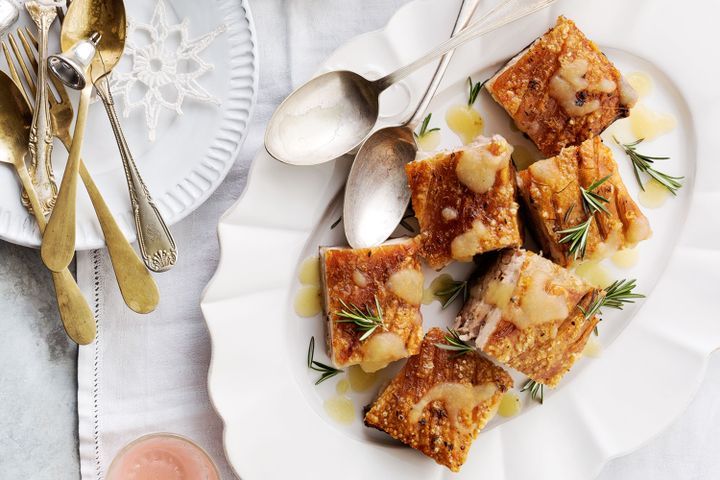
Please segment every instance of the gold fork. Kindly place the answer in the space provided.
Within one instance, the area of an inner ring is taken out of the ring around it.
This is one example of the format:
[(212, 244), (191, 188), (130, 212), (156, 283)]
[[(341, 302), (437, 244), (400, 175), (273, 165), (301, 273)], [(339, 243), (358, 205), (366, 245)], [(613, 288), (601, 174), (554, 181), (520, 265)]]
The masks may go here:
[[(156, 283), (140, 258), (124, 236), (83, 162), (80, 163), (80, 175), (88, 193), (104, 234), (111, 261), (122, 296), (128, 307), (139, 313), (148, 313), (154, 310), (159, 301), (159, 293)], [(12, 52), (27, 84), (27, 89), (22, 83), (12, 60), (12, 56), (6, 44), (2, 41), (2, 49), (8, 64), (11, 78), (20, 87), (27, 104), (32, 105), (32, 99), (36, 94), (36, 85), (29, 70), (37, 70), (37, 41), (34, 35), (27, 29), (18, 29), (17, 34), (30, 65), (26, 65), (14, 39), (9, 35)], [(70, 127), (74, 114), (73, 108), (64, 85), (53, 76), (49, 76), (60, 98), (59, 101), (48, 86), (48, 94), (53, 133), (69, 152), (72, 141)]]

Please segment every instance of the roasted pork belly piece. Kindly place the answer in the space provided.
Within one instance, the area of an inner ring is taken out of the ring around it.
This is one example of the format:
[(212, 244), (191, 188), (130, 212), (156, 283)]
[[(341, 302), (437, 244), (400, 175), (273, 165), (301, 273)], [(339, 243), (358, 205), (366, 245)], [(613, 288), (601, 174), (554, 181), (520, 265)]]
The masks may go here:
[(455, 328), (462, 339), (466, 340), (491, 357), (520, 371), (540, 383), (554, 388), (580, 355), (598, 320), (596, 316), (586, 319), (584, 313), (592, 302), (604, 295), (603, 291), (594, 288), (571, 272), (534, 253), (520, 249), (503, 251), (494, 263), (470, 285), (470, 297), (455, 320)]
[(634, 247), (637, 243), (650, 237), (652, 233), (647, 219), (630, 196), (618, 172), (611, 150), (603, 144), (598, 136), (584, 142), (578, 147), (566, 147), (556, 157), (536, 162), (528, 168), (517, 173), (517, 186), (538, 240), (544, 251), (558, 264), (567, 266), (575, 262), (576, 253), (570, 253), (570, 243), (559, 243), (566, 234), (558, 233), (587, 221), (589, 215), (584, 209), (580, 187), (587, 189), (595, 182), (611, 176), (593, 191), (609, 201), (603, 204), (608, 212), (598, 211), (591, 223), (586, 243), (585, 255), (577, 260), (598, 260), (609, 256), (621, 249)]
[(510, 115), (519, 129), (528, 135), (542, 153), (548, 156), (555, 155), (565, 146), (576, 145), (593, 136), (598, 135), (614, 121), (629, 115), (629, 109), (637, 102), (637, 94), (597, 46), (582, 33), (571, 20), (561, 16), (554, 27), (514, 58), (486, 83), (486, 87), (489, 93)]
[(474, 255), (522, 244), (518, 218), (518, 206), (515, 199), (514, 172), (510, 159), (512, 148), (503, 137), (497, 135), (491, 138), (480, 137), (473, 143), (455, 151), (439, 153), (433, 157), (415, 160), (405, 166), (412, 195), (412, 205), (420, 226), (420, 253), (432, 268), (440, 269), (453, 261), (471, 261)]
[(458, 471), (466, 459), (472, 442), (480, 431), (495, 413), (503, 394), (513, 386), (512, 378), (501, 368), (476, 352), (460, 354), (440, 348), (436, 344), (447, 344), (444, 331), (434, 327), (425, 336), (418, 354), (410, 358), (403, 368), (373, 404), (365, 416), (365, 424), (383, 431), (454, 471)]
[[(323, 286), (323, 303), (326, 319), (328, 344), (331, 358), (338, 368), (358, 364), (366, 371), (371, 372), (384, 368), (391, 362), (417, 353), (422, 339), (422, 321), (420, 306), (422, 300), (424, 279), (415, 241), (411, 239), (403, 239), (372, 248), (362, 249), (338, 248), (321, 248), (321, 275)], [(351, 317), (358, 314), (371, 320), (363, 327), (354, 322)], [(382, 323), (371, 331), (374, 323)]]

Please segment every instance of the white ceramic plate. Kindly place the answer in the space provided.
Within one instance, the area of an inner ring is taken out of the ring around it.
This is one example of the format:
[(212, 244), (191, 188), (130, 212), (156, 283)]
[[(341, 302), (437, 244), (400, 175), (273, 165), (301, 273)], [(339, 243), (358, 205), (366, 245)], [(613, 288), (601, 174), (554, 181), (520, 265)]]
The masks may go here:
[[(560, 13), (574, 20), (624, 72), (643, 71), (655, 80), (655, 92), (643, 101), (655, 110), (674, 114), (679, 126), (671, 133), (643, 145), (643, 149), (673, 156), (666, 170), (686, 177), (679, 195), (659, 209), (646, 210), (655, 236), (639, 247), (639, 263), (629, 271), (607, 267), (614, 277), (638, 278), (639, 289), (649, 298), (624, 310), (607, 312), (600, 326), (601, 358), (582, 358), (556, 391), (547, 392), (542, 407), (523, 396), (525, 409), (511, 420), (494, 419), (475, 441), (460, 478), (525, 479), (591, 478), (608, 459), (632, 450), (662, 429), (683, 410), (701, 380), (708, 354), (720, 345), (720, 319), (712, 306), (720, 276), (719, 222), (720, 190), (716, 180), (720, 167), (716, 161), (718, 96), (708, 79), (717, 78), (720, 68), (686, 53), (703, 47), (704, 33), (713, 27), (710, 12), (700, 18), (674, 1), (597, 1), (561, 1), (554, 7), (458, 50), (445, 81), (429, 110), (435, 113), (433, 125), (443, 126), (446, 108), (464, 100), (466, 76), (482, 79), (552, 25)], [(412, 450), (362, 426), (360, 408), (373, 394), (351, 394), (357, 410), (353, 424), (340, 426), (325, 413), (323, 401), (334, 395), (336, 379), (314, 387), (315, 374), (304, 367), (309, 337), (323, 338), (322, 318), (299, 318), (293, 308), (299, 262), (316, 252), (318, 245), (343, 244), (342, 229), (329, 227), (340, 216), (342, 187), (349, 165), (348, 160), (310, 168), (289, 167), (273, 161), (263, 152), (257, 156), (245, 196), (222, 218), (219, 228), (222, 251), (220, 266), (201, 303), (214, 343), (209, 385), (213, 401), (226, 424), (225, 441), (228, 458), (243, 478), (282, 478), (302, 472), (317, 478), (402, 478), (425, 479), (450, 477), (450, 472)], [(458, 1), (415, 0), (400, 10), (384, 30), (364, 35), (343, 46), (323, 64), (322, 69), (348, 69), (377, 76), (415, 58), (448, 35), (457, 12)], [(429, 77), (430, 68), (389, 91), (382, 100), (384, 124), (403, 116)], [(477, 105), (487, 123), (485, 132), (505, 135), (513, 144), (530, 144), (510, 128), (509, 118), (483, 92)], [(441, 312), (437, 303), (423, 308), (425, 327), (449, 325), (459, 306)], [(615, 150), (624, 180), (634, 198), (639, 193), (626, 157)], [(443, 147), (459, 146), (458, 137), (443, 128)], [(467, 264), (449, 267), (456, 277), (469, 272)], [(438, 274), (427, 272), (426, 285)], [(320, 347), (315, 354), (326, 359)]]
[[(247, 0), (218, 0), (198, 2), (191, 0), (166, 0), (168, 24), (173, 25), (187, 19), (189, 39), (193, 40), (225, 24), (226, 29), (198, 56), (215, 67), (198, 78), (198, 83), (220, 101), (220, 105), (208, 105), (188, 99), (183, 106), (184, 115), (178, 116), (171, 110), (161, 110), (155, 142), (148, 139), (143, 109), (135, 109), (127, 119), (123, 115), (123, 102), (119, 97), (116, 102), (122, 125), (140, 172), (167, 223), (171, 225), (182, 219), (203, 203), (220, 184), (235, 160), (244, 139), (257, 91), (258, 71), (254, 29)], [(91, 105), (83, 152), (83, 158), (125, 235), (133, 242), (136, 236), (123, 169), (111, 128), (102, 103)], [(36, 224), (19, 202), (19, 186), (12, 170), (3, 167), (0, 171), (0, 238), (20, 245), (39, 246), (40, 238)], [(80, 251), (104, 246), (104, 239), (85, 189), (80, 185), (78, 194), (76, 247)], [(157, 1), (126, 0), (127, 15), (139, 23), (150, 23)], [(65, 164), (66, 152), (56, 141), (53, 163), (59, 185)], [(172, 32), (166, 44), (167, 48), (176, 48), (179, 36)], [(24, 11), (19, 26), (29, 25), (31, 21)], [(141, 31), (134, 40), (143, 45), (147, 40)], [(176, 94), (171, 90), (163, 91), (172, 100)], [(7, 72), (5, 59), (1, 58), (0, 68)], [(58, 36), (59, 26), (57, 22), (53, 28), (54, 37)], [(125, 57), (119, 68), (125, 69), (129, 60)], [(138, 89), (132, 92), (140, 96), (145, 91)]]

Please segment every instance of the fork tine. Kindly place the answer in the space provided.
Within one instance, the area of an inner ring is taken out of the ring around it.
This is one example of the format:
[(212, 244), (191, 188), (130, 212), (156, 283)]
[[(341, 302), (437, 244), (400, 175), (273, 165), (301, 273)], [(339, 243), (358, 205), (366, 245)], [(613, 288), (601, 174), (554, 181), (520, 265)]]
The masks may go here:
[[(70, 101), (67, 90), (60, 80), (56, 78), (53, 74), (49, 74), (48, 77), (52, 83), (60, 98), (58, 100), (54, 94), (50, 96), (50, 101), (57, 103), (69, 103)], [(35, 35), (29, 27), (25, 27), (25, 35), (28, 37), (36, 52), (38, 51), (38, 41)], [(49, 91), (53, 94), (53, 90), (48, 86)], [(32, 55), (36, 58), (40, 54)]]
[(35, 50), (32, 49), (25, 35), (22, 30), (18, 30), (18, 36), (25, 52), (26, 56), (30, 63), (31, 69), (32, 71), (37, 72), (38, 70), (38, 64)]
[(30, 96), (34, 97), (36, 92), (35, 89), (35, 83), (23, 60), (22, 55), (13, 36), (8, 35), (11, 47), (15, 55), (17, 61), (23, 73), (25, 79), (27, 83), (30, 90)]
[[(33, 34), (31, 30), (29, 27), (25, 27), (25, 33), (30, 39), (32, 43), (36, 50), (38, 49), (39, 42), (38, 41), (34, 33)], [(18, 32), (20, 32), (20, 29), (18, 29)]]
[(16, 84), (19, 87), (23, 97), (28, 105), (31, 104), (28, 97), (25, 86), (22, 83), (16, 69), (14, 64), (9, 50), (5, 42), (1, 42), (3, 52), (7, 62), (11, 78)]
[[(18, 29), (18, 35), (23, 46), (24, 50), (31, 65), (32, 70), (36, 72), (38, 71), (38, 64), (37, 59), (39, 55), (37, 51), (38, 44), (29, 29), (26, 27), (24, 33), (22, 29)], [(48, 85), (48, 90), (49, 94), (48, 98), (51, 103), (59, 103), (55, 95)], [(26, 36), (30, 36), (32, 42), (28, 42)], [(54, 76), (51, 74), (47, 76), (54, 80)], [(57, 87), (57, 83), (53, 82), (53, 84)], [(33, 86), (36, 91), (36, 87), (34, 84)], [(61, 96), (62, 98), (62, 93), (59, 92)]]

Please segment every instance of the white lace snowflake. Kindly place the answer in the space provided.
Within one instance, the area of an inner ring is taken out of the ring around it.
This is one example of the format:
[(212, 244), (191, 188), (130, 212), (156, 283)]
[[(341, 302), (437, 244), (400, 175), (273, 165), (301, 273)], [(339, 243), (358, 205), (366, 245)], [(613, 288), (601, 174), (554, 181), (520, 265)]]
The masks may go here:
[[(131, 19), (128, 23), (128, 39), (126, 44), (125, 55), (129, 57), (132, 65), (128, 72), (114, 72), (112, 80), (112, 88), (116, 95), (123, 97), (124, 117), (128, 117), (133, 109), (143, 106), (150, 140), (154, 142), (161, 109), (173, 110), (179, 115), (183, 115), (182, 106), (186, 98), (202, 102), (219, 105), (219, 100), (204, 89), (198, 82), (198, 78), (213, 69), (213, 65), (206, 62), (199, 56), (217, 36), (226, 31), (227, 27), (223, 25), (208, 33), (194, 40), (188, 40), (188, 20), (184, 19), (180, 24), (168, 25), (167, 8), (164, 0), (158, 0), (149, 24), (138, 23)], [(139, 86), (145, 93), (138, 100), (134, 100), (134, 90)], [(150, 39), (145, 45), (139, 45), (140, 36), (137, 32), (142, 32)], [(179, 34), (179, 44), (175, 47), (168, 38), (175, 34)], [(168, 90), (177, 95), (173, 98), (168, 94)]]

